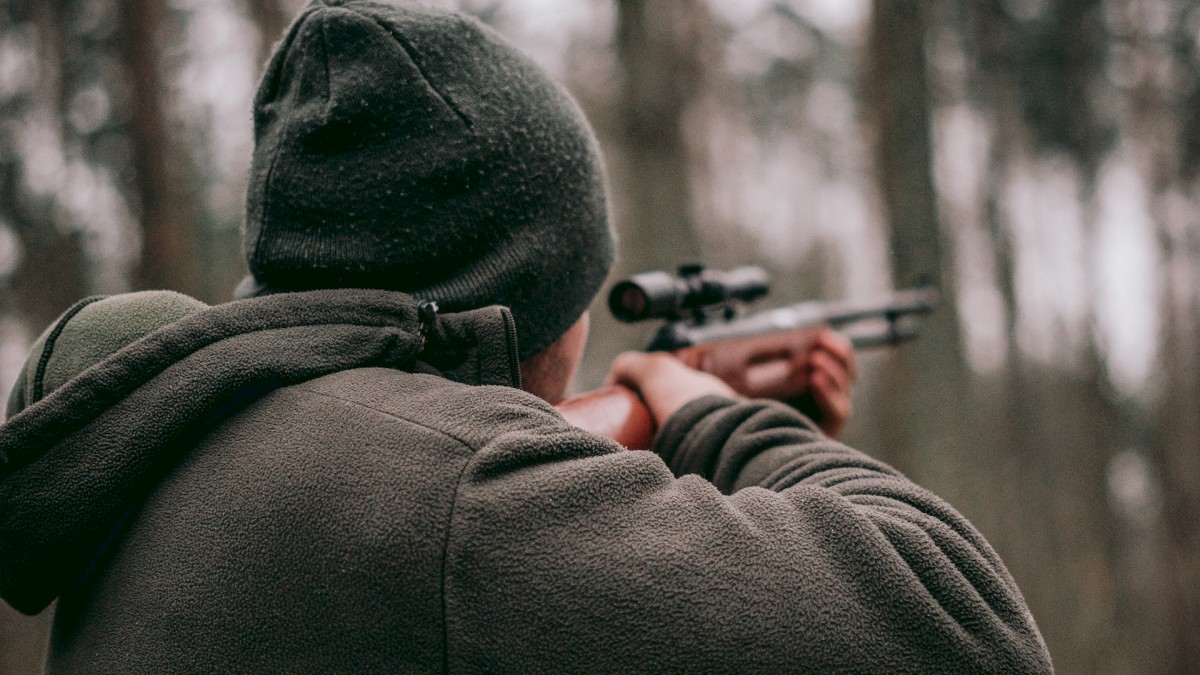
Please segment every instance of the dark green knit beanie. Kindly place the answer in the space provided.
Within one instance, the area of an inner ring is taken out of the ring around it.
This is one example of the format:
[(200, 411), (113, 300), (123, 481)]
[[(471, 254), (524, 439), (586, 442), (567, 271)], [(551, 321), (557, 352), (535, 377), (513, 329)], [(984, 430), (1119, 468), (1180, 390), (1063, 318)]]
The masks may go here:
[(556, 340), (581, 315), (607, 275), (613, 254), (599, 153), (588, 125), (572, 99), (536, 65), (490, 29), (470, 17), (421, 7), (387, 5), (365, 0), (317, 0), (296, 19), (270, 61), (255, 99), (255, 146), (247, 198), (245, 251), (252, 277), (239, 287), (238, 296), (333, 287), (387, 288), (438, 301), (443, 310), (454, 311), (496, 304), (509, 306), (517, 323), (521, 358), (529, 358)]

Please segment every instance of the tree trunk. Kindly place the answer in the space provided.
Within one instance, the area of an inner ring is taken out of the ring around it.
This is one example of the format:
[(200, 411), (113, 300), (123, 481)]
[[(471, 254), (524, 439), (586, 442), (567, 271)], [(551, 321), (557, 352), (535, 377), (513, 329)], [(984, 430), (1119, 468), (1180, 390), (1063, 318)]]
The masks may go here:
[[(15, 126), (7, 126), (0, 134), (0, 216), (13, 231), (21, 249), (21, 261), (6, 283), (0, 283), (0, 317), (12, 316), (29, 328), (31, 335), (39, 332), (75, 301), (88, 292), (88, 266), (82, 240), (78, 233), (60, 228), (55, 221), (54, 197), (35, 197), (24, 190), (23, 162), (16, 148)], [(64, 115), (61, 70), (62, 48), (66, 23), (61, 2), (37, 2), (30, 0), (14, 0), (0, 7), (0, 30), (13, 30), (33, 25), (37, 28), (39, 69), (35, 89), (16, 92), (0, 103), (0, 118), (14, 120), (35, 116), (61, 120)], [(7, 675), (34, 675), (42, 671), (52, 615), (51, 610), (34, 617), (25, 617), (0, 601), (0, 673)]]
[[(80, 234), (56, 224), (54, 196), (41, 198), (28, 194), (23, 188), (23, 169), (11, 128), (4, 132), (0, 166), (0, 214), (14, 231), (22, 252), (21, 262), (9, 281), (9, 287), (4, 295), (15, 300), (0, 299), (0, 310), (15, 312), (36, 335), (63, 311), (87, 292), (88, 266)], [(60, 120), (65, 116), (65, 99), (62, 95), (61, 60), (66, 22), (59, 2), (40, 3), (23, 0), (8, 4), (12, 26), (35, 24), (39, 41), (39, 85), (35, 91), (18, 93), (4, 103), (4, 118), (11, 119), (34, 116)]]
[[(1165, 531), (1165, 579), (1163, 600), (1169, 625), (1163, 628), (1168, 633), (1171, 646), (1168, 662), (1173, 673), (1193, 672), (1200, 659), (1200, 531), (1200, 449), (1200, 381), (1195, 356), (1199, 347), (1195, 338), (1200, 334), (1200, 307), (1192, 301), (1189, 313), (1169, 312), (1164, 353), (1171, 360), (1165, 364), (1166, 392), (1158, 416), (1156, 445), (1163, 484), (1163, 524)], [(1200, 277), (1200, 256), (1193, 250), (1191, 260), (1193, 279)], [(1194, 289), (1174, 289), (1174, 293), (1195, 293)], [(1200, 241), (1192, 245), (1200, 250)]]
[(971, 413), (967, 397), (965, 365), (956, 308), (953, 268), (942, 239), (932, 164), (931, 119), (924, 37), (928, 28), (925, 3), (875, 0), (871, 27), (866, 98), (877, 147), (877, 174), (886, 218), (890, 226), (892, 276), (895, 287), (906, 287), (925, 280), (942, 290), (941, 306), (923, 327), (921, 340), (894, 352), (881, 378), (880, 401), (872, 408), (878, 411), (878, 454), (952, 499), (971, 494), (969, 480), (955, 469), (965, 462), (968, 449), (957, 442), (958, 432)]
[(179, 177), (186, 175), (183, 159), (175, 149), (175, 141), (168, 132), (168, 123), (163, 98), (165, 89), (161, 75), (161, 31), (165, 9), (162, 0), (131, 0), (121, 4), (119, 41), (131, 91), (130, 136), (133, 152), (135, 201), (142, 232), (142, 253), (135, 275), (135, 289), (169, 289), (196, 296), (200, 288), (197, 265), (198, 246), (196, 213), (191, 189)]
[[(1166, 626), (1167, 665), (1172, 673), (1192, 673), (1200, 662), (1200, 523), (1200, 365), (1200, 297), (1200, 232), (1193, 226), (1181, 233), (1171, 231), (1172, 214), (1159, 211), (1159, 240), (1165, 268), (1174, 272), (1164, 276), (1161, 310), (1164, 317), (1160, 354), (1163, 394), (1154, 425), (1154, 456), (1162, 479), (1163, 577), (1160, 599)], [(1145, 91), (1144, 101), (1158, 109), (1140, 116), (1145, 128), (1146, 147), (1159, 149), (1153, 167), (1171, 171), (1159, 178), (1159, 192), (1196, 185), (1200, 169), (1200, 124), (1195, 113), (1200, 102), (1200, 86), (1188, 89)], [(1200, 48), (1189, 29), (1200, 15), (1193, 2), (1174, 2), (1175, 20), (1171, 22), (1173, 57), (1182, 71), (1190, 66), (1194, 76)], [(1200, 208), (1197, 190), (1193, 187), (1191, 209)]]
[(695, 261), (701, 253), (691, 214), (690, 165), (694, 154), (689, 151), (685, 126), (687, 113), (703, 89), (701, 50), (708, 35), (708, 17), (700, 0), (618, 0), (616, 51), (621, 70), (620, 109), (622, 143), (613, 177), (619, 190), (616, 207), (622, 240), (622, 271), (642, 271), (645, 267)]
[(258, 28), (261, 38), (259, 47), (258, 64), (260, 71), (264, 68), (274, 50), (275, 46), (282, 38), (291, 18), (291, 14), (282, 5), (282, 0), (247, 0), (248, 7), (251, 17)]
[[(702, 0), (617, 0), (616, 50), (619, 86), (610, 120), (600, 120), (611, 186), (610, 212), (618, 232), (617, 276), (660, 268), (672, 270), (677, 264), (700, 261), (701, 248), (692, 216), (691, 179), (700, 155), (689, 149), (689, 113), (704, 91), (704, 55), (713, 39), (711, 21)], [(594, 305), (591, 344), (580, 379), (588, 386), (599, 384), (612, 359), (622, 350), (643, 348), (642, 329), (619, 326), (608, 315), (601, 296)]]

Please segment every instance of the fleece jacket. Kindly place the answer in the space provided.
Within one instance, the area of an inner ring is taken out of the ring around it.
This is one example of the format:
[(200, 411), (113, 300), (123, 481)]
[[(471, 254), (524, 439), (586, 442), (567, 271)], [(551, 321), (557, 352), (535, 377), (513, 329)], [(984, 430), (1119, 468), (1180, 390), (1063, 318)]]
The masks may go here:
[(690, 672), (1018, 673), (1051, 671), (1049, 655), (1016, 585), (990, 546), (957, 511), (882, 463), (822, 436), (807, 419), (781, 404), (706, 397), (691, 403), (666, 422), (653, 452), (631, 452), (571, 426), (544, 402), (520, 390), (515, 327), (500, 306), (435, 317), (405, 294), (374, 290), (332, 290), (276, 295), (210, 307), (176, 294), (152, 292), (83, 301), (52, 326), (35, 346), (0, 430), (0, 597), (31, 614), (58, 600), (47, 668), (51, 673)]

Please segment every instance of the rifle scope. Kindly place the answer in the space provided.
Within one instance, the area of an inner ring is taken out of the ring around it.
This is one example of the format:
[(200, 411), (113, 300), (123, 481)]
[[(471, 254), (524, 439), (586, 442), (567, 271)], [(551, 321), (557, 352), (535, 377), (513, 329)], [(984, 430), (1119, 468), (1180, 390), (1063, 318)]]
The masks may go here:
[(708, 312), (731, 308), (734, 302), (749, 303), (769, 293), (769, 281), (765, 270), (754, 266), (745, 266), (726, 271), (706, 270), (700, 265), (685, 265), (680, 267), (678, 275), (657, 271), (638, 274), (617, 283), (610, 292), (608, 302), (610, 310), (617, 319), (627, 323), (651, 319), (681, 320), (690, 317), (698, 319)]

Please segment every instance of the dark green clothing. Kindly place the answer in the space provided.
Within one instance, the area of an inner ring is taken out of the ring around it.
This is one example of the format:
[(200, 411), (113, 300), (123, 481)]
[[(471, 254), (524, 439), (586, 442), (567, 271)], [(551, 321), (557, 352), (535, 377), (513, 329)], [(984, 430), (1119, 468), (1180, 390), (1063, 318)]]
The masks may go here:
[(408, 296), (384, 291), (320, 291), (258, 298), (209, 308), (175, 294), (145, 293), (91, 302), (47, 333), (34, 351), (0, 435), (0, 591), (16, 608), (33, 613), (59, 598), (49, 662), (51, 672), (107, 673), (260, 672), (1046, 672), (1049, 656), (1016, 586), (988, 544), (957, 512), (886, 466), (822, 436), (801, 416), (780, 404), (704, 398), (671, 418), (652, 453), (630, 452), (570, 426), (548, 405), (518, 389), (515, 332), (506, 309), (488, 308), (423, 322)]

